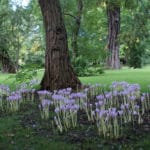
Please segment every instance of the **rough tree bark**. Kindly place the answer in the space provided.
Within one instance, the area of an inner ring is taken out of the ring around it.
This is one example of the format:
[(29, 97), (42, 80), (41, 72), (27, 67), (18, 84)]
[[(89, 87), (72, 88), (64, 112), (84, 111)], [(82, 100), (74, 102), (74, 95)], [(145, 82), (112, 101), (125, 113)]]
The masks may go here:
[(107, 62), (106, 62), (108, 67), (114, 69), (119, 69), (120, 67), (119, 50), (119, 44), (118, 37), (120, 30), (120, 7), (118, 6), (111, 6), (111, 8), (108, 4), (107, 6), (107, 10), (108, 24), (108, 46), (107, 44), (108, 53)]
[(74, 89), (81, 86), (81, 82), (79, 80), (76, 76), (70, 63), (68, 51), (67, 35), (66, 30), (64, 24), (64, 22), (61, 11), (60, 4), (59, 0), (39, 0), (39, 4), (41, 8), (46, 34), (46, 45), (45, 66), (45, 72), (43, 78), (41, 82), (41, 89), (51, 90), (60, 89), (64, 88), (71, 87)]
[(7, 51), (1, 50), (0, 55), (0, 61), (2, 69), (2, 72), (7, 73), (16, 73), (16, 68), (14, 64), (11, 60)]
[(77, 0), (77, 15), (73, 18), (75, 18), (75, 23), (73, 31), (72, 40), (72, 44), (71, 42), (73, 54), (73, 58), (76, 58), (78, 55), (78, 38), (81, 22), (81, 20), (83, 8), (83, 0)]

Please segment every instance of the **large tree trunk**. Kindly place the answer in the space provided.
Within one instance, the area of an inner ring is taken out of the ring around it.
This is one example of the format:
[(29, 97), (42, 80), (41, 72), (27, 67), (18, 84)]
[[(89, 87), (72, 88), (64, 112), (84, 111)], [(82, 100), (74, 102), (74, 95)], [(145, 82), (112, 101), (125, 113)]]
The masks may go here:
[(45, 66), (45, 71), (44, 76), (41, 82), (41, 89), (53, 90), (58, 89), (64, 88), (71, 87), (74, 89), (81, 86), (81, 82), (79, 80), (76, 76), (70, 63), (68, 51), (67, 35), (61, 11), (60, 4), (59, 0), (39, 0), (39, 2), (41, 9), (43, 17), (46, 33), (46, 45)]
[(83, 0), (77, 0), (77, 14), (75, 18), (75, 24), (73, 30), (72, 41), (71, 45), (72, 45), (73, 54), (73, 58), (76, 58), (78, 55), (78, 38), (81, 22), (82, 13), (83, 9)]
[(14, 64), (11, 60), (7, 51), (2, 50), (0, 53), (0, 61), (2, 69), (2, 72), (7, 73), (16, 73), (16, 68)]
[(108, 49), (107, 66), (110, 68), (115, 69), (119, 69), (120, 67), (119, 50), (119, 44), (118, 37), (120, 30), (120, 7), (118, 6), (111, 6), (107, 5), (107, 9), (108, 25)]

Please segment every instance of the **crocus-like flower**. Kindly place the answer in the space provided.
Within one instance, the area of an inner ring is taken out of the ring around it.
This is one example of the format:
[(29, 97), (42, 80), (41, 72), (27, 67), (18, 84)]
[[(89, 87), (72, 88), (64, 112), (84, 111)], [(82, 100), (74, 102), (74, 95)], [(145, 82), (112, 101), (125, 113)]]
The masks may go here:
[(45, 90), (42, 90), (37, 92), (39, 95), (44, 95), (49, 94), (49, 91)]
[(56, 94), (53, 94), (52, 97), (52, 99), (60, 101), (66, 99), (64, 96)]
[(118, 112), (119, 116), (123, 115), (123, 110), (118, 110)]
[(54, 104), (49, 100), (47, 99), (43, 99), (41, 103), (41, 104), (43, 108), (49, 106), (50, 104)]
[(21, 98), (21, 96), (17, 94), (13, 94), (15, 95), (11, 95), (6, 99), (9, 101), (19, 101)]
[(96, 99), (99, 100), (104, 100), (104, 95), (100, 95), (96, 96)]
[(55, 112), (56, 114), (59, 113), (60, 109), (61, 108), (56, 107), (58, 108), (55, 108)]
[(141, 99), (140, 99), (142, 103), (145, 99), (145, 96), (141, 96)]
[(136, 96), (133, 95), (128, 98), (132, 101), (136, 100)]

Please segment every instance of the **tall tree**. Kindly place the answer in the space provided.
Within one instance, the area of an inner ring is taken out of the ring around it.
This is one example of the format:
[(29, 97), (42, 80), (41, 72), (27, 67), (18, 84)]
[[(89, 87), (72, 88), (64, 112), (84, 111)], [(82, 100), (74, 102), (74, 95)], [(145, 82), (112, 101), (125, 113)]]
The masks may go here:
[(106, 5), (107, 12), (108, 24), (108, 42), (107, 46), (108, 52), (107, 62), (106, 62), (108, 67), (112, 68), (113, 69), (119, 69), (120, 67), (119, 50), (119, 44), (118, 37), (120, 30), (120, 5), (117, 3), (111, 2), (107, 2)]
[(39, 0), (39, 4), (42, 12), (44, 24), (45, 25), (46, 37), (46, 45), (45, 66), (45, 72), (43, 78), (41, 82), (41, 89), (53, 90), (58, 89), (64, 88), (71, 87), (74, 89), (81, 86), (81, 82), (79, 80), (76, 76), (70, 63), (68, 51), (67, 35), (61, 11), (60, 3), (59, 0)]

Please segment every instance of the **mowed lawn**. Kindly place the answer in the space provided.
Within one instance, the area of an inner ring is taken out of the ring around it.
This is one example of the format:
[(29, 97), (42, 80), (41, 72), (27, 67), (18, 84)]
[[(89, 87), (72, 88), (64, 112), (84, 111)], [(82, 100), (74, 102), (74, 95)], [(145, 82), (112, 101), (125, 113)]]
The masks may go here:
[[(142, 91), (146, 91), (147, 90), (147, 86), (150, 85), (150, 66), (146, 66), (148, 67), (144, 67), (141, 69), (134, 69), (124, 68), (120, 70), (105, 70), (105, 73), (98, 76), (83, 77), (79, 77), (82, 83), (85, 84), (93, 84), (97, 83), (109, 85), (110, 84), (114, 81), (126, 81), (130, 83), (139, 83), (141, 85), (142, 89)], [(6, 74), (4, 74), (0, 73), (0, 84), (7, 84), (11, 86), (13, 86), (15, 84), (15, 80), (14, 75)], [(43, 70), (39, 70), (41, 71), (38, 71), (38, 75), (34, 78), (38, 78), (40, 81), (43, 75)]]
[(82, 82), (86, 84), (89, 83), (93, 84), (95, 83), (99, 83), (108, 85), (112, 83), (114, 81), (126, 81), (130, 83), (136, 83), (140, 84), (143, 91), (147, 90), (147, 86), (150, 85), (150, 67), (145, 67), (142, 69), (129, 69), (127, 68), (119, 70), (106, 70), (105, 73), (99, 76), (86, 77), (82, 77), (80, 78)]

